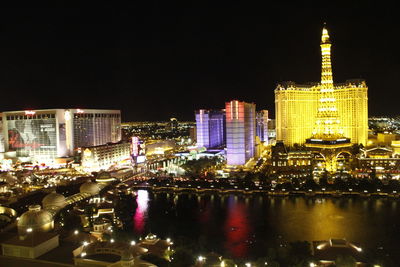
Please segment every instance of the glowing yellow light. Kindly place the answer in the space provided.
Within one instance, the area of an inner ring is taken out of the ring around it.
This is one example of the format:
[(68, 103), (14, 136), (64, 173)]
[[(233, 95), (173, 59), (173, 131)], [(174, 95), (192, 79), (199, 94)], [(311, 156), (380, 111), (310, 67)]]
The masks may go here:
[[(321, 72), (321, 80), (320, 84), (314, 85), (297, 85), (293, 83), (278, 85), (275, 91), (276, 115), (276, 131), (277, 139), (282, 140), (289, 145), (300, 144), (304, 144), (305, 140), (313, 136), (320, 138), (324, 135), (330, 135), (330, 138), (348, 137), (352, 143), (354, 143), (366, 145), (368, 134), (368, 107), (367, 88), (366, 83), (362, 81), (355, 83), (350, 81), (343, 84), (334, 84), (333, 79), (331, 63), (331, 47), (328, 30), (325, 27), (322, 31), (321, 44), (321, 53), (322, 57)], [(325, 124), (329, 120), (333, 122)]]

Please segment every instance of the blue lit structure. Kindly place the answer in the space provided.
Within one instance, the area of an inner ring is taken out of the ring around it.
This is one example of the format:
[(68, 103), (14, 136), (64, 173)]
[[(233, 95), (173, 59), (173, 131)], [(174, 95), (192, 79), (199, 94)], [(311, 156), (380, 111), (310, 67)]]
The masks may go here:
[(225, 145), (225, 114), (223, 110), (209, 110), (201, 109), (196, 111), (196, 120), (197, 142), (197, 146), (200, 147), (213, 148), (217, 148)]
[(227, 159), (227, 165), (244, 165), (250, 158), (254, 157), (255, 151), (255, 134), (256, 130), (255, 121), (256, 113), (255, 108), (255, 104), (251, 103), (242, 102), (235, 100), (226, 103), (226, 127)]

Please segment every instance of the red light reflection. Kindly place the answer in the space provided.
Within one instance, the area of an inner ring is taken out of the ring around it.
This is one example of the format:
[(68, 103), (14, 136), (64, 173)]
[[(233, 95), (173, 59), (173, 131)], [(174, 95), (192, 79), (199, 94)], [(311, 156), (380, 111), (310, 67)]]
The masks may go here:
[(234, 196), (230, 196), (228, 200), (228, 213), (224, 228), (225, 228), (226, 239), (224, 245), (226, 249), (230, 252), (232, 256), (238, 258), (244, 258), (247, 254), (249, 237), (250, 233), (248, 217), (248, 213), (246, 209), (246, 205), (235, 200)]
[(137, 234), (141, 234), (144, 232), (146, 216), (147, 216), (148, 202), (149, 200), (148, 191), (144, 190), (139, 190), (138, 189), (136, 203), (137, 201), (137, 206), (135, 214), (133, 218), (134, 226), (134, 230)]

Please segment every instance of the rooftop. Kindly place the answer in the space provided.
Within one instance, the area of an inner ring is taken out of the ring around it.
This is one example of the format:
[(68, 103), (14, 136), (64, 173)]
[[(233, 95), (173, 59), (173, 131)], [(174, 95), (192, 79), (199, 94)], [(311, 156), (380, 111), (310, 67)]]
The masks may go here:
[(44, 242), (57, 236), (59, 235), (55, 233), (37, 232), (33, 232), (22, 237), (24, 238), (20, 240), (20, 236), (16, 235), (15, 235), (11, 238), (3, 242), (3, 244), (13, 245), (18, 246), (33, 247), (38, 245)]

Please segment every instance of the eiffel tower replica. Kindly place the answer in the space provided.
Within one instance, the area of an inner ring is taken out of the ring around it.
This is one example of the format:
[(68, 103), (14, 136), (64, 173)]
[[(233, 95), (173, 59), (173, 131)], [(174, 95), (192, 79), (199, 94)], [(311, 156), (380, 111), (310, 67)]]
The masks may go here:
[(311, 138), (306, 139), (306, 147), (321, 154), (325, 161), (325, 169), (331, 173), (336, 172), (337, 168), (337, 157), (341, 152), (348, 151), (348, 149), (351, 145), (350, 138), (346, 138), (343, 133), (336, 105), (335, 91), (333, 81), (331, 61), (331, 43), (329, 39), (329, 35), (325, 25), (324, 26), (322, 32), (321, 45), (322, 61), (321, 84), (318, 102), (318, 107), (315, 125)]

